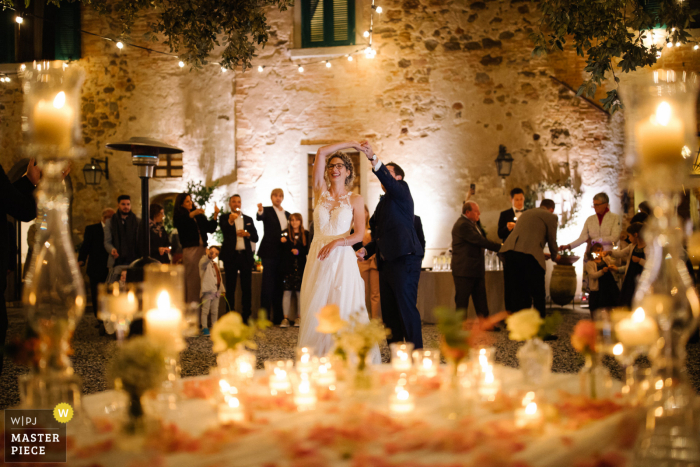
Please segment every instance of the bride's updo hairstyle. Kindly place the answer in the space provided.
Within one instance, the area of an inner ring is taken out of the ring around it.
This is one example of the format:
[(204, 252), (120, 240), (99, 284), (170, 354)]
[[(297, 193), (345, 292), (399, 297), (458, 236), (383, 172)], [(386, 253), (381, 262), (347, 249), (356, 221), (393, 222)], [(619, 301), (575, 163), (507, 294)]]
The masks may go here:
[(345, 183), (346, 188), (350, 189), (352, 187), (355, 177), (355, 172), (354, 165), (350, 157), (345, 153), (340, 151), (336, 151), (327, 157), (326, 162), (326, 170), (324, 176), (327, 185), (330, 185), (330, 180), (328, 174), (328, 168), (332, 159), (336, 158), (341, 159), (345, 166), (349, 174), (346, 178)]

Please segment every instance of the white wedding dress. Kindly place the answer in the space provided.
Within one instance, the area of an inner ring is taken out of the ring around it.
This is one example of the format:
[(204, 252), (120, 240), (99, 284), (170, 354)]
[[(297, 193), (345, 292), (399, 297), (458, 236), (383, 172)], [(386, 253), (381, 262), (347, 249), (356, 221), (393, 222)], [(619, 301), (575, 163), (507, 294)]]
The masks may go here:
[[(336, 247), (325, 260), (318, 260), (318, 254), (323, 247), (332, 241), (349, 235), (353, 219), (353, 208), (350, 202), (351, 193), (334, 200), (329, 191), (324, 191), (319, 198), (313, 213), (314, 227), (314, 235), (308, 255), (303, 277), (300, 296), (301, 323), (298, 343), (299, 347), (313, 347), (317, 356), (323, 356), (331, 350), (333, 343), (331, 335), (316, 332), (318, 324), (317, 314), (324, 305), (333, 304), (338, 305), (342, 319), (349, 320), (353, 314), (363, 323), (369, 322), (365, 301), (364, 281), (361, 277), (354, 250), (351, 245)], [(372, 363), (381, 364), (381, 356), (377, 345), (370, 353)]]

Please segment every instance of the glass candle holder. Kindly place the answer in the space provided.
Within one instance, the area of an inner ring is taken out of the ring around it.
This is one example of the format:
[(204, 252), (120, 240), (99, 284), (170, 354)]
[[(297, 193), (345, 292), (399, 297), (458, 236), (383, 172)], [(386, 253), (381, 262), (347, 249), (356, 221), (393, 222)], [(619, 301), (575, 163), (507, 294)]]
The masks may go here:
[(516, 427), (523, 428), (525, 427), (534, 428), (540, 427), (544, 421), (543, 415), (535, 399), (535, 392), (528, 392), (522, 400), (522, 407), (515, 410), (514, 417), (515, 415), (515, 423)]
[(391, 364), (393, 369), (397, 371), (409, 371), (412, 367), (411, 352), (413, 349), (413, 343), (407, 342), (390, 343), (391, 355)]
[(128, 335), (131, 323), (139, 309), (139, 304), (135, 284), (127, 283), (124, 288), (120, 288), (119, 284), (115, 282), (109, 285), (102, 283), (98, 285), (98, 300), (99, 308), (98, 317), (105, 322), (105, 326), (114, 326), (118, 343), (120, 346)]
[(144, 282), (146, 285), (143, 296), (143, 310), (150, 310), (158, 307), (158, 302), (163, 292), (167, 292), (172, 308), (180, 310), (185, 310), (185, 273), (184, 266), (180, 264), (176, 265), (170, 264), (149, 264), (144, 267)]
[(165, 291), (161, 291), (156, 308), (148, 309), (145, 314), (144, 322), (145, 328), (145, 333), (148, 339), (164, 348), (167, 354), (172, 354), (181, 351), (184, 347), (184, 342), (182, 338), (182, 325), (183, 317), (181, 309), (174, 307), (170, 300), (169, 292)]
[(482, 377), (478, 381), (478, 393), (482, 401), (494, 401), (501, 388), (501, 384), (500, 380), (496, 378), (493, 372), (493, 367), (489, 365), (484, 372)]
[(293, 371), (293, 360), (280, 360), (278, 361), (266, 361), (264, 365), (268, 379), (268, 383), (271, 395), (275, 395), (287, 393), (291, 393), (292, 386), (291, 381), (291, 375)]
[(296, 349), (296, 371), (299, 373), (313, 373), (316, 369), (318, 365), (318, 358), (314, 356), (313, 349), (306, 347), (301, 347)]
[(415, 397), (410, 393), (405, 385), (398, 385), (389, 397), (389, 409), (392, 414), (405, 414), (412, 413), (415, 409)]
[(294, 401), (298, 411), (314, 410), (316, 408), (317, 400), (316, 388), (312, 379), (310, 373), (299, 373), (298, 375), (294, 380)]
[(314, 375), (316, 383), (319, 387), (322, 387), (334, 390), (337, 379), (336, 373), (329, 358), (325, 357), (319, 358), (319, 363), (316, 371)]
[(238, 388), (230, 385), (226, 380), (223, 379), (219, 381), (220, 391), (222, 395), (223, 402), (218, 405), (218, 419), (220, 424), (224, 424), (239, 423), (245, 421), (245, 411), (240, 399)]
[(440, 354), (439, 350), (433, 349), (420, 349), (418, 350), (414, 350), (412, 355), (415, 368), (418, 375), (429, 377), (433, 377), (437, 375), (440, 362)]

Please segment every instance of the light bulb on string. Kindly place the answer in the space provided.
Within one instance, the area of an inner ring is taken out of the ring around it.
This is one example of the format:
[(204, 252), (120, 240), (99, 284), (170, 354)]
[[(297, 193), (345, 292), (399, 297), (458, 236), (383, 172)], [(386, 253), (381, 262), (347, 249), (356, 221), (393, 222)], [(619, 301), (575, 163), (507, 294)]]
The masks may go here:
[(122, 48), (123, 50), (124, 44), (120, 41), (119, 41), (116, 43), (116, 47), (121, 50)]
[(178, 65), (181, 69), (182, 68), (185, 66), (185, 63), (182, 61), (179, 61)]
[(353, 59), (352, 55), (348, 55), (347, 57), (348, 61), (353, 61)]
[(263, 66), (258, 66), (258, 72), (263, 72), (264, 68)]
[(331, 68), (332, 65), (331, 65), (330, 61), (325, 61), (325, 64), (327, 65), (324, 65), (328, 68)]
[(680, 41), (679, 43), (678, 41), (675, 45), (676, 47), (680, 47), (681, 45)]
[(300, 65), (298, 67), (298, 71), (299, 73), (303, 73), (304, 72), (304, 68)]
[(227, 72), (227, 69), (226, 68), (222, 66), (221, 68), (221, 72), (223, 73)]
[(24, 19), (20, 16), (16, 16), (15, 20), (17, 24), (23, 24)]
[(381, 6), (377, 6), (376, 8), (376, 12), (379, 14), (381, 14), (383, 10)]
[(666, 45), (666, 47), (671, 48), (672, 48), (674, 44), (672, 42), (668, 42)]
[(364, 37), (366, 38), (369, 37), (370, 33), (369, 31), (364, 31), (363, 36)]
[(662, 53), (661, 51), (657, 51), (656, 58), (659, 59), (662, 57)]

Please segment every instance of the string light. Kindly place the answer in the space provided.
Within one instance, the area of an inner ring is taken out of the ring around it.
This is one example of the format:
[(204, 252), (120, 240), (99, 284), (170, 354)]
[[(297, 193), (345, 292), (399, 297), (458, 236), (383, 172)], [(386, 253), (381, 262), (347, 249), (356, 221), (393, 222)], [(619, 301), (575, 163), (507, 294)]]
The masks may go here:
[(348, 55), (347, 57), (348, 61), (351, 61), (349, 62), (353, 61), (353, 59), (352, 55)]
[(378, 7), (375, 7), (376, 12), (379, 14), (381, 14), (383, 10), (381, 6), (376, 6)]
[(666, 47), (671, 48), (672, 48), (674, 44), (671, 42), (670, 42), (666, 44)]
[(304, 72), (304, 68), (300, 65), (298, 67), (298, 71), (299, 73), (303, 73)]
[(179, 67), (182, 68), (186, 65), (185, 64), (183, 61), (179, 61), (178, 64)]
[(221, 67), (221, 72), (223, 73), (227, 72), (227, 69), (225, 67)]
[(676, 47), (680, 47), (681, 45), (680, 41), (679, 43), (678, 41), (675, 45)]
[(15, 20), (17, 24), (22, 24), (24, 20), (21, 16), (16, 16)]
[(123, 50), (124, 44), (120, 41), (119, 41), (116, 43), (116, 47), (121, 50), (122, 48)]
[(326, 67), (329, 68), (331, 68), (331, 64), (330, 61), (326, 61), (325, 64), (326, 62)]
[(368, 31), (364, 31), (363, 36), (366, 38), (368, 38), (370, 34), (370, 32)]
[(700, 47), (699, 45), (695, 45), (693, 48), (694, 50), (698, 50)]
[(258, 72), (263, 72), (264, 70), (264, 66), (258, 66)]

